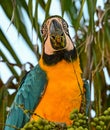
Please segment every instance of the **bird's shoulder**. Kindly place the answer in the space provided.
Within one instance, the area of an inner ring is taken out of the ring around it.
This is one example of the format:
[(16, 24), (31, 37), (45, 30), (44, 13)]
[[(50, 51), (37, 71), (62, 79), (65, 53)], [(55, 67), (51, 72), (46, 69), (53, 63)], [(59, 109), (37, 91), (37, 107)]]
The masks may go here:
[[(40, 98), (42, 92), (43, 92), (47, 82), (47, 78), (46, 74), (41, 68), (39, 65), (40, 64), (36, 65), (30, 72), (28, 72), (22, 80), (18, 89), (18, 90), (17, 94), (15, 98), (15, 102), (19, 104), (22, 103), (23, 103), (25, 107), (29, 109), (33, 109), (36, 103), (37, 104), (39, 102), (39, 98)], [(31, 103), (32, 101), (33, 99), (33, 103)], [(28, 102), (28, 106), (27, 104)]]

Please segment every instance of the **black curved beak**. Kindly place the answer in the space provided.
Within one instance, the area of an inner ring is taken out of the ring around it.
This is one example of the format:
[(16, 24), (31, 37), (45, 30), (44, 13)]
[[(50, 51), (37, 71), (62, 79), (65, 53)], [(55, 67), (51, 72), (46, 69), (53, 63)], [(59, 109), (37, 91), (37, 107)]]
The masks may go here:
[(52, 47), (56, 50), (62, 49), (65, 48), (66, 44), (66, 40), (65, 35), (64, 33), (61, 25), (57, 20), (53, 19), (50, 24), (50, 31), (49, 29), (50, 33), (50, 39)]

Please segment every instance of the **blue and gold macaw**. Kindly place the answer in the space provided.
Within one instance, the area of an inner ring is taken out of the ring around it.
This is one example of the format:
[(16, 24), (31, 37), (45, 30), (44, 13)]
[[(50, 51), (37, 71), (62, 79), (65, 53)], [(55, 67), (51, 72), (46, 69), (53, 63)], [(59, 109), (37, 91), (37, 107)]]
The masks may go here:
[[(30, 120), (38, 120), (39, 117), (35, 115), (39, 115), (41, 117), (50, 121), (57, 122), (64, 122), (67, 124), (71, 124), (69, 117), (70, 112), (74, 109), (76, 109), (80, 110), (81, 106), (82, 99), (85, 92), (86, 90), (86, 100), (87, 104), (86, 107), (86, 111), (87, 113), (89, 107), (90, 101), (90, 88), (88, 87), (88, 83), (83, 81), (81, 76), (82, 70), (81, 72), (80, 64), (77, 52), (73, 42), (69, 34), (68, 25), (66, 21), (62, 18), (59, 16), (52, 16), (45, 20), (42, 26), (42, 30), (41, 31), (43, 39), (43, 49), (41, 57), (37, 66), (34, 67), (23, 79), (16, 95), (10, 111), (7, 117), (6, 122), (5, 130), (15, 130), (15, 128), (14, 127), (12, 128), (8, 126), (16, 126), (17, 128), (21, 128)], [(34, 113), (33, 115), (24, 112), (23, 108), (24, 109), (32, 111)]]

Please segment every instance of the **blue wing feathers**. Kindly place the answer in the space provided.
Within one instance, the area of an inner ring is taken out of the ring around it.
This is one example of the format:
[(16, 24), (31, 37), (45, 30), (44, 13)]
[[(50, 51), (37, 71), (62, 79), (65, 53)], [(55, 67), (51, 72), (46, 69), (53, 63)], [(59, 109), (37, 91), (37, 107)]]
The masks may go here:
[[(41, 95), (41, 94), (44, 90), (44, 88), (47, 82), (46, 73), (41, 69), (39, 65), (37, 65), (34, 69), (29, 72), (23, 79), (21, 83), (17, 93), (15, 97), (14, 101), (11, 107), (11, 109), (9, 113), (6, 121), (6, 125), (17, 126), (15, 127), (19, 128), (23, 127), (26, 122), (29, 121), (29, 117), (25, 114), (24, 113), (22, 109), (17, 106), (22, 105), (24, 105), (24, 108), (28, 110), (32, 110), (33, 111), (38, 103), (40, 99)], [(14, 130), (16, 129), (6, 126), (5, 126), (4, 130)]]

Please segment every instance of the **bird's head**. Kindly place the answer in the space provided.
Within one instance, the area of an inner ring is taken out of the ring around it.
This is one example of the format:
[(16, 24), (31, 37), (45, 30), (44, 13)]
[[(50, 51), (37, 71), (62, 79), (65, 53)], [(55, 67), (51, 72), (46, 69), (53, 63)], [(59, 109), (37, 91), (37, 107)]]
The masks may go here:
[(42, 33), (43, 41), (43, 59), (45, 63), (49, 65), (54, 64), (55, 64), (63, 59), (69, 62), (70, 61), (76, 58), (77, 56), (76, 50), (73, 43), (71, 38), (69, 34), (68, 25), (66, 21), (61, 17), (59, 16), (52, 16), (48, 18), (44, 21), (44, 22), (42, 26), (41, 33)]

